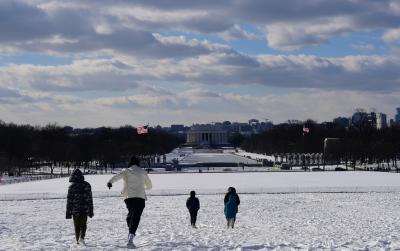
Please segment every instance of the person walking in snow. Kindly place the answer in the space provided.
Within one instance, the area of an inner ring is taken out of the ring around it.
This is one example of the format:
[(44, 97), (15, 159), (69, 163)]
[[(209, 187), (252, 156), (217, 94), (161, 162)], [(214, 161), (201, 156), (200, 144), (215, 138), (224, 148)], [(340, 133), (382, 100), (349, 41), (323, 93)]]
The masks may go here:
[(240, 203), (240, 199), (236, 192), (236, 189), (233, 187), (229, 187), (224, 199), (224, 212), (227, 222), (227, 228), (234, 228), (234, 224), (236, 220), (236, 215), (238, 211), (238, 207)]
[(84, 176), (79, 169), (75, 169), (72, 173), (69, 180), (71, 183), (68, 190), (67, 198), (66, 215), (66, 219), (70, 219), (73, 218), (75, 232), (75, 236), (77, 244), (85, 245), (85, 238), (87, 226), (87, 217), (91, 218), (94, 216), (93, 211), (93, 203), (91, 187), (89, 183), (84, 180)]
[(186, 203), (186, 207), (188, 208), (190, 215), (190, 219), (191, 225), (193, 228), (197, 228), (196, 225), (197, 215), (198, 211), (200, 208), (200, 203), (198, 198), (194, 196), (196, 195), (195, 191), (191, 191), (190, 193), (190, 197), (187, 199)]
[(114, 176), (108, 181), (107, 185), (110, 190), (113, 183), (121, 179), (123, 179), (124, 186), (121, 192), (125, 199), (124, 201), (128, 210), (126, 221), (129, 229), (128, 240), (128, 245), (133, 245), (133, 240), (136, 234), (137, 229), (141, 218), (142, 213), (145, 207), (145, 200), (147, 200), (145, 190), (152, 188), (152, 184), (150, 179), (146, 171), (139, 167), (140, 163), (140, 159), (135, 156), (134, 155), (131, 159), (127, 169), (124, 169), (119, 173)]

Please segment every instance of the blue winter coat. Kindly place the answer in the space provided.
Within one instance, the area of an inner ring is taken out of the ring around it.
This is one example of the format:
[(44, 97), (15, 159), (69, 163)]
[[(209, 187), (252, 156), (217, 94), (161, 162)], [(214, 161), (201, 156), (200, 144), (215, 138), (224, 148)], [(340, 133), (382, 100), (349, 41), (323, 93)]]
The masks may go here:
[(232, 193), (229, 197), (228, 201), (229, 202), (225, 203), (224, 212), (226, 219), (235, 218), (238, 211), (238, 205), (237, 196), (236, 196), (233, 194)]

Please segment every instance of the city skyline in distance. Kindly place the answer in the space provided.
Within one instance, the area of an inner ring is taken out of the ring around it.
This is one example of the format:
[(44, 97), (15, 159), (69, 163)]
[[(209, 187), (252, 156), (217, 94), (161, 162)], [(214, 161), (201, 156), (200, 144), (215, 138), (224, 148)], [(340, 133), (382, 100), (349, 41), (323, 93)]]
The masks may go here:
[(282, 1), (211, 1), (193, 2), (171, 1), (166, 4), (161, 1), (67, 1), (47, 0), (43, 1), (11, 0), (0, 3), (1, 22), (0, 35), (0, 120), (24, 124), (42, 125), (53, 123), (78, 127), (121, 126), (127, 124), (137, 126), (145, 124), (161, 125), (203, 123), (222, 120), (245, 121), (251, 118), (269, 119), (275, 123), (282, 123), (289, 119), (327, 121), (340, 116), (351, 116), (356, 107), (374, 108), (392, 118), (400, 104), (400, 3), (394, 0), (370, 1)]
[[(129, 126), (137, 128), (142, 127), (149, 127), (149, 128), (166, 130), (171, 132), (186, 131), (195, 126), (221, 126), (225, 127), (246, 126), (250, 126), (254, 128), (258, 128), (257, 131), (259, 132), (270, 129), (274, 126), (284, 124), (299, 124), (301, 125), (306, 124), (310, 121), (317, 124), (330, 123), (334, 123), (344, 127), (350, 127), (362, 123), (366, 123), (379, 130), (388, 127), (400, 125), (400, 107), (397, 107), (394, 117), (388, 117), (387, 114), (381, 112), (374, 108), (367, 109), (363, 108), (356, 108), (351, 115), (341, 115), (330, 120), (320, 121), (310, 118), (301, 120), (289, 118), (281, 122), (275, 122), (267, 118), (260, 119), (258, 118), (249, 118), (243, 121), (237, 121), (220, 118), (222, 120), (210, 121), (188, 122), (179, 123), (163, 124), (158, 123), (154, 124), (147, 123), (143, 124), (129, 124), (127, 123), (114, 126), (102, 125), (91, 127), (85, 126), (83, 127), (75, 126), (71, 124), (60, 124), (56, 122), (48, 122), (41, 125), (39, 124), (30, 124), (34, 126), (45, 126), (52, 125), (50, 126), (69, 127), (71, 131), (73, 129), (93, 129), (105, 127), (115, 128)], [(4, 121), (0, 120), (0, 122), (18, 124), (13, 121)]]

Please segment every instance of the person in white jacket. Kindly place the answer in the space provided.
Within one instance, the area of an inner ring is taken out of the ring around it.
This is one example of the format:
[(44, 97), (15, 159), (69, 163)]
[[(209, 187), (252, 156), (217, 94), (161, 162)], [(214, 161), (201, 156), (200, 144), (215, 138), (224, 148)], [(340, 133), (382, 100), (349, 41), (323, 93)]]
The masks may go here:
[(152, 184), (150, 179), (146, 171), (139, 167), (140, 163), (140, 159), (135, 156), (133, 156), (130, 161), (128, 169), (124, 169), (119, 173), (114, 176), (108, 181), (107, 185), (110, 190), (113, 183), (123, 178), (124, 186), (121, 192), (125, 199), (125, 203), (128, 210), (128, 214), (126, 219), (129, 230), (128, 241), (128, 245), (133, 245), (133, 238), (135, 237), (142, 213), (145, 207), (145, 200), (147, 200), (145, 190), (152, 188)]

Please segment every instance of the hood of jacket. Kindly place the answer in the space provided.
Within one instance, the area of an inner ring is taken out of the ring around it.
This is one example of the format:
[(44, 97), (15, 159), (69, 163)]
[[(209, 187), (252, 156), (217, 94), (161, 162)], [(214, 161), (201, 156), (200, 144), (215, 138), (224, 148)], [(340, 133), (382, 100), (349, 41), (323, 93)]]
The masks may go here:
[(82, 172), (78, 169), (75, 169), (72, 173), (69, 179), (69, 182), (73, 182), (77, 183), (82, 182), (84, 181), (84, 177)]

